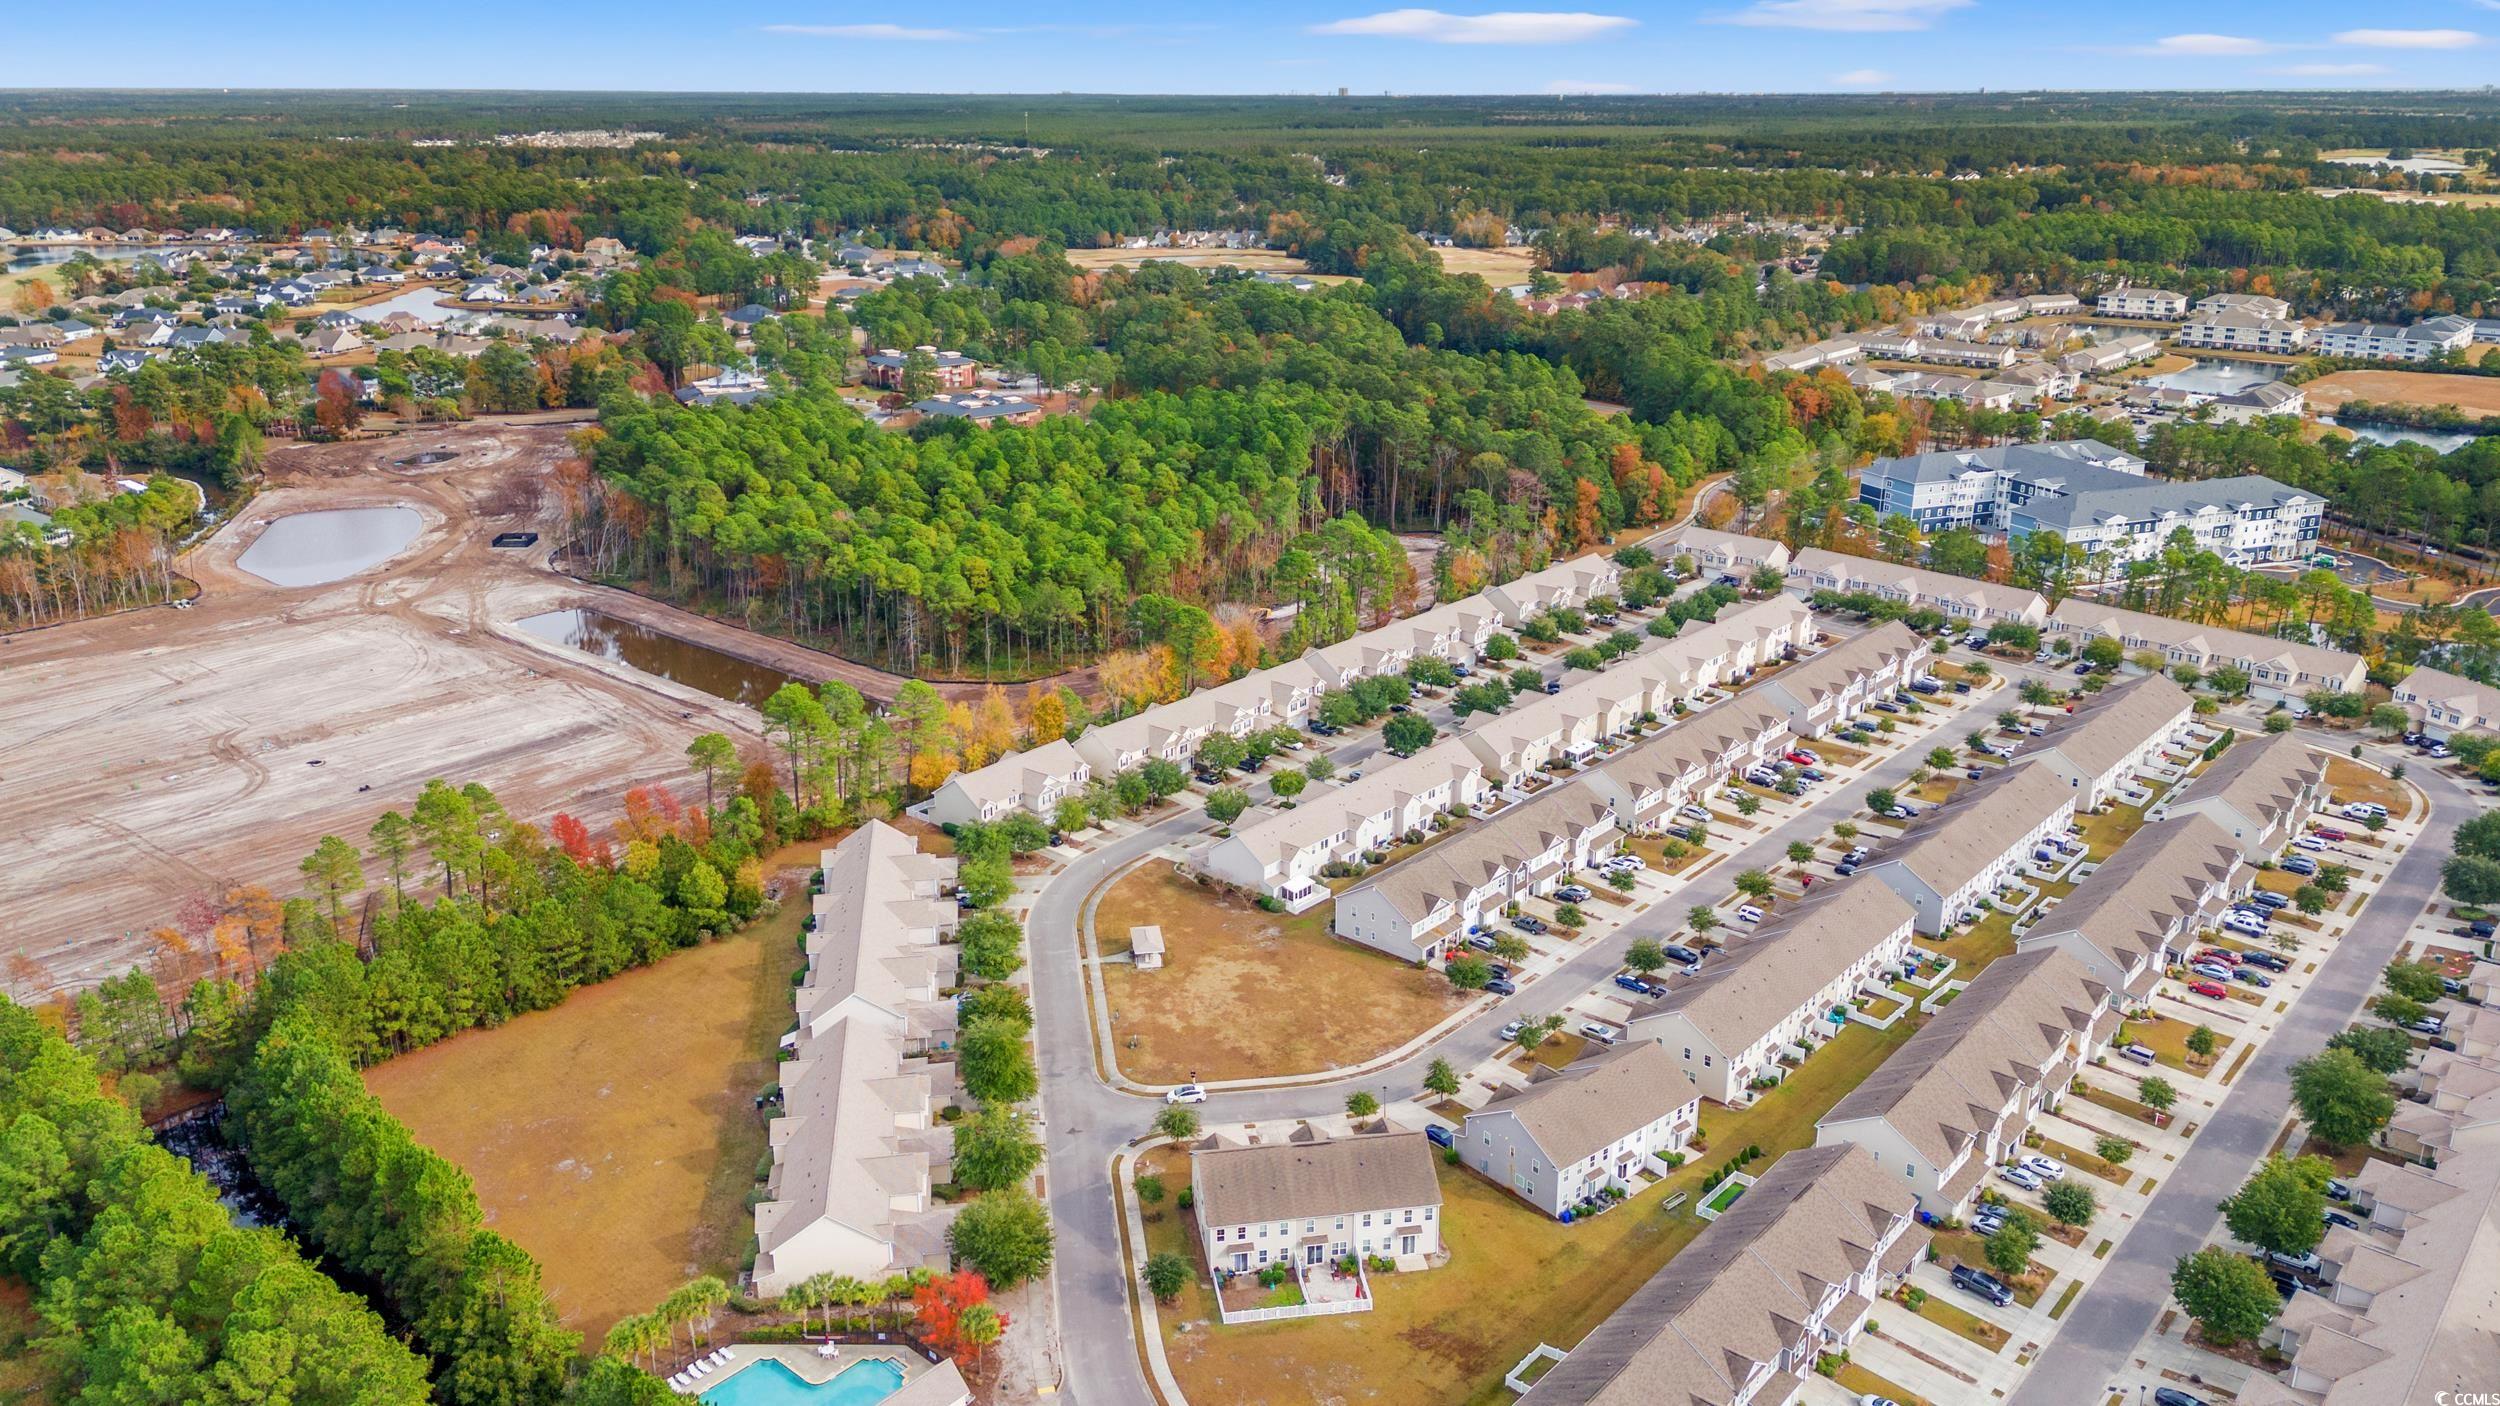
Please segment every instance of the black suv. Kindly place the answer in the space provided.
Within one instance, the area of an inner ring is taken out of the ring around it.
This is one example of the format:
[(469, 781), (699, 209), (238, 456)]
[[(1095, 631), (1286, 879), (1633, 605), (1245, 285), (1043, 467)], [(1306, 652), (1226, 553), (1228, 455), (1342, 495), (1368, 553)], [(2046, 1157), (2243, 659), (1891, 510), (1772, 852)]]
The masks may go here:
[(1951, 1280), (1955, 1286), (2001, 1307), (2009, 1306), (2015, 1297), (2011, 1288), (1991, 1275), (1968, 1266), (1957, 1266), (1951, 1272)]

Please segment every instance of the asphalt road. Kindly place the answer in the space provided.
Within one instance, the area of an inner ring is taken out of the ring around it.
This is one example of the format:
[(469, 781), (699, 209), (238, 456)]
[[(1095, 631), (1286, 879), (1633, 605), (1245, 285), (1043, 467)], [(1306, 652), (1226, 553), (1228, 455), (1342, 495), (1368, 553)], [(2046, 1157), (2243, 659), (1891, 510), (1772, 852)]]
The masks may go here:
[[(1047, 1199), (1058, 1241), (1055, 1262), (1066, 1395), (1082, 1406), (1151, 1406), (1129, 1304), (1109, 1162), (1119, 1147), (1148, 1132), (1161, 1100), (1108, 1087), (1097, 1075), (1079, 928), (1086, 898), (1109, 877), (1159, 847), (1201, 833), (1208, 822), (1192, 808), (1084, 855), (1052, 878), (1028, 916), (1027, 935), (1033, 963), (1047, 1171)], [(1783, 862), (1790, 841), (1820, 839), (1834, 823), (1859, 811), (1867, 790), (1900, 784), (1934, 745), (1955, 742), (1975, 724), (1967, 707), (1928, 743), (1905, 748), (1853, 782), (1827, 787), (1812, 807), (1721, 862), (1708, 875), (1575, 953), (1564, 964), (1397, 1065), (1354, 1078), (1215, 1094), (1199, 1112), (1209, 1124), (1330, 1114), (1356, 1089), (1368, 1089), (1385, 1102), (1415, 1093), (1433, 1057), (1446, 1057), (1462, 1069), (1489, 1057), (1502, 1045), (1497, 1030), (1512, 1018), (1551, 1011), (1619, 970), (1625, 950), (1636, 937), (1671, 935), (1692, 903), (1719, 903), (1732, 895), (1734, 874)], [(1362, 766), (1380, 752), (1377, 732), (1366, 732), (1331, 752), (1341, 770)], [(2011, 704), (2011, 693), (1999, 693), (1984, 704), (1986, 717)], [(2033, 670), (1998, 665), (2018, 682)], [(1426, 713), (1447, 730), (1446, 709)]]
[(2176, 1261), (2214, 1238), (2221, 1219), (2217, 1206), (2270, 1148), (2290, 1108), (2289, 1067), (2353, 1021), (2410, 928), (2437, 890), (2439, 867), (2452, 845), (2455, 827), (2480, 809), (2467, 792), (2444, 774), (2418, 767), (2408, 773), (2431, 799), (2431, 824), (2410, 846), (2265, 1044), (2258, 1049), (2102, 1271), (2075, 1302), (2048, 1347), (2011, 1398), (2012, 1406), (2069, 1406), (2104, 1393), (2079, 1389), (2085, 1382), (2132, 1388), (2144, 1375), (2131, 1364), (2133, 1352), (2169, 1300), (2169, 1276)]

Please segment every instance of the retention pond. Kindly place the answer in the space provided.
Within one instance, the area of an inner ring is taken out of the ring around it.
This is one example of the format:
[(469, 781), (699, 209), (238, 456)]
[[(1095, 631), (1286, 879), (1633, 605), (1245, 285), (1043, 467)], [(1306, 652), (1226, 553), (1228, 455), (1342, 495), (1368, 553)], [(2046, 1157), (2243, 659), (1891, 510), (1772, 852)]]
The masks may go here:
[(813, 681), (586, 607), (544, 612), (518, 621), (518, 627), (534, 637), (585, 652), (736, 703), (758, 707), (784, 684), (798, 683), (813, 689)]

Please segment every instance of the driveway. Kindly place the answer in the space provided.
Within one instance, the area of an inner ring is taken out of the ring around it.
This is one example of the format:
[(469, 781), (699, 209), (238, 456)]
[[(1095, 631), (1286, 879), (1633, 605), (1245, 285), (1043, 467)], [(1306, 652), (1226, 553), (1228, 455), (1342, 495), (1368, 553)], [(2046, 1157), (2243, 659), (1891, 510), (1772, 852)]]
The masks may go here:
[[(2056, 1335), (2011, 1399), (2013, 1406), (2064, 1406), (2103, 1395), (2085, 1384), (2133, 1385), (2143, 1375), (2131, 1365), (2134, 1351), (2169, 1300), (2169, 1277), (2175, 1261), (2212, 1240), (2221, 1222), (2216, 1200), (2240, 1183), (2271, 1146), (2290, 1109), (2289, 1065), (2315, 1051), (2353, 1020), (2420, 912), (2436, 893), (2439, 867), (2458, 824), (2478, 812), (2472, 798), (2445, 774), (2418, 769), (2408, 774), (2431, 799), (2430, 819), (2292, 1006), (2272, 1036), (2253, 1056), (2097, 1278), (2074, 1303)], [(2347, 747), (2351, 737), (2310, 733)]]

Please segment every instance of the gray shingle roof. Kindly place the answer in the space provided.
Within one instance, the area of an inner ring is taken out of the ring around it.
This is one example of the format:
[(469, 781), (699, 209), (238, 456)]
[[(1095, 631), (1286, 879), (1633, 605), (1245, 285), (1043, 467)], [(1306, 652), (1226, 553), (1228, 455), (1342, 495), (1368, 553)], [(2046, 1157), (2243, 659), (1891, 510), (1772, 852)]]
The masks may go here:
[(1440, 1205), (1441, 1196), (1433, 1165), (1433, 1150), (1421, 1132), (1399, 1132), (1199, 1150), (1192, 1159), (1199, 1217), (1205, 1225), (1235, 1225), (1390, 1208)]

